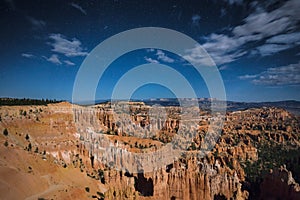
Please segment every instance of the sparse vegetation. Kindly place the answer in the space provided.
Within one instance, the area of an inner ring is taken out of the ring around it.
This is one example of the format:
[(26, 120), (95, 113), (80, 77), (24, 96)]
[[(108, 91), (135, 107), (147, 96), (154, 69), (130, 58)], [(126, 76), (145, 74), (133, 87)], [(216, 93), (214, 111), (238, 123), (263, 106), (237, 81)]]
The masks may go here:
[(32, 147), (31, 143), (29, 143), (27, 149), (29, 151), (33, 150), (32, 149)]
[[(279, 167), (283, 165), (287, 165), (287, 167), (293, 171), (296, 176), (295, 177), (299, 176), (300, 175), (298, 170), (300, 170), (300, 166), (296, 169), (294, 164), (290, 162), (293, 161), (299, 155), (300, 151), (299, 149), (288, 149), (283, 145), (277, 144), (273, 142), (269, 141), (270, 144), (264, 144), (262, 143), (257, 145), (258, 151), (259, 153), (258, 160), (254, 162), (245, 161), (245, 171), (247, 175), (247, 176), (251, 182), (255, 182), (259, 179), (265, 174), (269, 172), (270, 169), (274, 169)], [(295, 168), (294, 170), (292, 169)]]
[(191, 145), (191, 150), (196, 150), (196, 147), (195, 142), (192, 142)]
[(24, 99), (8, 98), (0, 98), (0, 106), (5, 105), (11, 106), (14, 105), (46, 105), (52, 103), (56, 103), (61, 102), (54, 99), (55, 100), (41, 99), (30, 99), (22, 98)]
[(30, 139), (29, 135), (27, 134), (26, 133), (25, 139), (28, 140)]
[(4, 142), (4, 146), (6, 146), (7, 148), (8, 144), (8, 141), (7, 140)]
[(100, 200), (104, 200), (105, 199), (105, 195), (102, 193), (98, 191), (97, 190), (97, 194), (100, 198)]
[(99, 178), (101, 182), (101, 183), (105, 184), (104, 173), (104, 171), (100, 169), (98, 169), (98, 172)]
[(6, 128), (3, 130), (3, 134), (6, 136), (8, 136), (8, 130)]
[(90, 188), (89, 187), (85, 187), (85, 191), (88, 192), (90, 192)]

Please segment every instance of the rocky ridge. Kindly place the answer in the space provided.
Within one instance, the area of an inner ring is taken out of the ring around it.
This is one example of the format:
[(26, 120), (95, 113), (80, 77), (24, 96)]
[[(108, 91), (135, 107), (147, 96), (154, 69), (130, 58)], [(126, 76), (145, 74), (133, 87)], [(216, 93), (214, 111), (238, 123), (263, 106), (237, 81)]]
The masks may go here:
[[(282, 181), (288, 188), (293, 186), (294, 190), (288, 189), (291, 199), (298, 197), (299, 191), (296, 183), (299, 178), (299, 170), (296, 166), (299, 160), (299, 118), (282, 109), (266, 107), (227, 113), (221, 136), (212, 151), (203, 157), (197, 156), (197, 151), (201, 149), (208, 126), (209, 112), (201, 111), (195, 137), (186, 152), (168, 164), (154, 170), (142, 173), (131, 173), (125, 168), (120, 171), (114, 170), (114, 164), (128, 160), (127, 156), (133, 152), (137, 153), (154, 152), (165, 146), (175, 135), (180, 123), (177, 107), (169, 107), (169, 113), (165, 118), (151, 123), (149, 115), (149, 107), (141, 103), (137, 105), (132, 105), (130, 118), (137, 129), (144, 131), (146, 138), (141, 138), (132, 134), (133, 130), (123, 129), (115, 120), (109, 105), (102, 105), (95, 107), (83, 107), (66, 103), (59, 103), (46, 106), (4, 106), (0, 108), (1, 117), (0, 128), (9, 130), (8, 138), (2, 136), (2, 141), (8, 140), (9, 145), (21, 147), (27, 151), (30, 142), (32, 151), (37, 150), (43, 159), (43, 154), (52, 157), (54, 163), (66, 169), (78, 169), (83, 172), (106, 188), (104, 194), (106, 199), (243, 199), (259, 197), (264, 199), (268, 193), (266, 186), (269, 180), (267, 172), (274, 168), (273, 174), (281, 165), (286, 164), (286, 171), (291, 170), (295, 176), (295, 183), (289, 185), (290, 181)], [(107, 142), (107, 146), (116, 147), (125, 157), (110, 165), (101, 158), (101, 149), (105, 144), (100, 144), (101, 140)], [(268, 153), (268, 149), (277, 148), (283, 152), (295, 152), (281, 161), (275, 162)], [(255, 170), (265, 174), (265, 179), (255, 177)], [(107, 140), (98, 139), (98, 143), (96, 143), (98, 135), (104, 135)], [(253, 185), (258, 183), (262, 186), (258, 190)], [(281, 193), (272, 196), (280, 197)], [(150, 130), (159, 129), (154, 133)], [(155, 129), (149, 125), (155, 124)], [(272, 183), (278, 183), (271, 178)], [(129, 160), (128, 164), (136, 160)], [(279, 184), (279, 188), (286, 187)], [(100, 199), (100, 195), (94, 194)], [(24, 138), (28, 135), (29, 139)]]

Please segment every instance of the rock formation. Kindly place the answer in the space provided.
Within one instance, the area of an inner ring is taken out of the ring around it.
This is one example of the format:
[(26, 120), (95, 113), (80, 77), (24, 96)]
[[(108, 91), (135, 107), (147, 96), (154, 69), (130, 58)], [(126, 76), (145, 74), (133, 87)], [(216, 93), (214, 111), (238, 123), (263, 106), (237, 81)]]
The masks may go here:
[(300, 187), (298, 183), (296, 183), (292, 175), (291, 171), (288, 171), (285, 167), (285, 166), (278, 169), (272, 170), (264, 177), (263, 181), (260, 186), (261, 193), (260, 195), (260, 199), (283, 199), (296, 200), (300, 199)]
[[(261, 192), (257, 194), (262, 200), (270, 196), (281, 198), (285, 195), (291, 199), (297, 199), (299, 194), (299, 187), (288, 170), (292, 170), (295, 177), (299, 177), (299, 149), (300, 143), (299, 134), (300, 130), (299, 118), (282, 109), (270, 107), (257, 108), (227, 113), (222, 131), (217, 143), (211, 151), (200, 155), (199, 151), (203, 151), (203, 146), (212, 117), (209, 112), (203, 110), (191, 109), (189, 116), (193, 121), (185, 126), (181, 124), (182, 117), (180, 108), (171, 105), (164, 111), (158, 106), (152, 107), (139, 102), (129, 104), (128, 112), (124, 112), (125, 107), (121, 105), (115, 110), (110, 103), (86, 107), (66, 103), (50, 104), (46, 106), (4, 106), (0, 107), (1, 120), (0, 125), (1, 130), (6, 128), (10, 134), (6, 136), (2, 136), (1, 141), (20, 147), (27, 152), (33, 152), (28, 149), (29, 142), (34, 150), (38, 148), (42, 159), (53, 159), (53, 163), (65, 169), (77, 169), (105, 187), (105, 199), (112, 199), (246, 199), (250, 198), (255, 184), (261, 184), (260, 188)], [(274, 149), (284, 153), (295, 152), (287, 156), (274, 158), (273, 154)], [(182, 141), (177, 139), (180, 130), (186, 133), (190, 141)], [(275, 169), (264, 178), (255, 176), (255, 172), (264, 172), (271, 169)], [(175, 151), (171, 153), (173, 147), (177, 147), (181, 150), (179, 154)], [(286, 164), (287, 168), (276, 170), (281, 164)], [(274, 188), (278, 194), (272, 193)], [(167, 149), (168, 154), (162, 151)], [(156, 114), (156, 118), (151, 115)]]

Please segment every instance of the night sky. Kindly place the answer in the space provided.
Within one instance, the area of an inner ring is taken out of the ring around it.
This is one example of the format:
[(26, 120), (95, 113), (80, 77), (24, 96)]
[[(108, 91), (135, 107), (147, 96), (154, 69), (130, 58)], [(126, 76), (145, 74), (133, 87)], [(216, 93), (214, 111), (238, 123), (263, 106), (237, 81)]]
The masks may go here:
[[(0, 0), (0, 97), (57, 99), (64, 100), (72, 100), (73, 85), (78, 71), (84, 60), (95, 47), (106, 39), (123, 31), (141, 27), (161, 27), (171, 29), (183, 33), (197, 41), (209, 54), (216, 64), (223, 79), (228, 100), (239, 101), (261, 101), (300, 100), (300, 0), (279, 1), (213, 0), (204, 1), (154, 0), (101, 0), (97, 1), (25, 0)], [(109, 99), (114, 85), (124, 73), (134, 66), (149, 63), (158, 63), (170, 66), (184, 75), (190, 82), (199, 97), (210, 97), (205, 84), (195, 73), (187, 61), (171, 52), (154, 49), (142, 49), (125, 54), (113, 62), (99, 82), (96, 99)], [(143, 86), (134, 93), (133, 98), (176, 97), (169, 89), (158, 85), (153, 84)], [(189, 59), (198, 59), (192, 51)]]

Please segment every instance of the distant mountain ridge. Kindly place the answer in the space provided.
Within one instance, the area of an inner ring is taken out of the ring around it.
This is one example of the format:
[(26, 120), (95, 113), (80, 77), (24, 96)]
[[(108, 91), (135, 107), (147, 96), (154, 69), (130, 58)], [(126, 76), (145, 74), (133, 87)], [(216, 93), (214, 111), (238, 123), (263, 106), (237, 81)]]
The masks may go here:
[[(272, 107), (276, 107), (284, 109), (296, 115), (300, 116), (300, 101), (292, 100), (285, 100), (285, 101), (263, 102), (242, 102), (230, 101), (226, 101), (227, 105), (227, 111), (234, 111), (245, 110), (251, 108)], [(139, 102), (143, 102), (146, 104), (151, 106), (157, 104), (163, 106), (180, 106), (178, 99), (174, 98), (153, 98), (151, 99), (141, 99), (143, 100), (136, 99), (130, 100), (133, 101)], [(208, 98), (198, 98), (198, 102), (199, 106), (201, 109), (210, 110), (211, 108), (211, 103), (214, 102), (219, 102), (220, 100)], [(97, 104), (110, 101), (111, 100), (98, 100), (96, 104)], [(191, 99), (186, 98), (182, 100), (194, 100), (196, 99)]]
[(291, 100), (287, 100), (288, 101), (265, 102), (239, 102), (227, 101), (227, 110), (231, 111), (238, 110), (242, 110), (250, 108), (270, 107), (275, 107), (282, 108), (294, 114), (299, 115), (300, 115), (300, 101)]
[[(251, 108), (271, 107), (275, 107), (282, 108), (296, 115), (300, 116), (300, 101), (292, 100), (284, 100), (286, 101), (263, 102), (246, 102), (226, 101), (227, 105), (227, 111), (234, 111), (245, 110)], [(33, 99), (25, 98), (21, 99), (15, 98), (0, 98), (0, 106), (5, 105), (46, 105), (50, 103), (57, 103), (62, 101), (43, 99)], [(177, 98), (152, 98), (150, 99), (133, 99), (129, 101), (136, 102), (143, 102), (148, 105), (153, 106), (151, 105), (172, 106), (181, 106)], [(198, 103), (200, 108), (206, 110), (211, 110), (211, 102), (219, 102), (221, 101), (213, 98), (198, 98)], [(86, 105), (90, 105), (106, 103), (111, 101), (109, 98), (104, 100), (99, 100), (87, 102), (79, 102), (78, 104)], [(182, 100), (189, 101), (197, 99), (182, 98)]]

